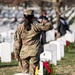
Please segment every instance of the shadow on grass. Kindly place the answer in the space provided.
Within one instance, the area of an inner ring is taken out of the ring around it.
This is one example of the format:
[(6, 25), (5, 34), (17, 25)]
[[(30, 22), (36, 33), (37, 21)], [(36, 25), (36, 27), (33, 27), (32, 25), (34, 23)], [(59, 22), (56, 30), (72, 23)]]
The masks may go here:
[(15, 60), (11, 60), (13, 61), (6, 63), (2, 62), (4, 63), (0, 62), (0, 68), (9, 67), (18, 66), (18, 62), (15, 61)]
[(75, 52), (73, 51), (69, 51), (66, 53), (71, 54), (75, 54)]
[(0, 65), (0, 68), (8, 67), (19, 66), (16, 64), (11, 64), (13, 65), (9, 64), (5, 64), (7, 65)]

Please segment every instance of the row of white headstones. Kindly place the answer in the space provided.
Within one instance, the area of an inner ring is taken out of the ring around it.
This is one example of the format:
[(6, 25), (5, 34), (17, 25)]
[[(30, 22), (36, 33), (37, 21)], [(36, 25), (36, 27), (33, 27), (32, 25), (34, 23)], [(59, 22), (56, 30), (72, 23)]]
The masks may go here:
[[(54, 34), (52, 34), (53, 31), (53, 33), (56, 31), (54, 30), (50, 30), (52, 31), (47, 31), (46, 33), (47, 37), (46, 35), (47, 39), (46, 37), (47, 42), (49, 42), (49, 43), (44, 45), (44, 52), (40, 54), (40, 65), (39, 74), (37, 75), (43, 75), (43, 63), (44, 61), (48, 61), (49, 62), (50, 60), (50, 64), (53, 63), (51, 64), (57, 65), (57, 61), (58, 61), (62, 60), (60, 59), (64, 57), (64, 46), (66, 45), (66, 41), (73, 42), (75, 41), (75, 32), (70, 33), (70, 32), (67, 31), (67, 34), (64, 34), (66, 35), (59, 38), (57, 40), (53, 40), (55, 39)], [(51, 39), (50, 40), (50, 38), (51, 38)]]
[[(56, 41), (55, 38), (55, 30), (53, 29), (54, 30), (50, 30), (46, 32), (46, 42), (48, 42), (48, 43), (44, 45), (44, 52), (40, 54), (40, 63), (39, 74), (37, 75), (43, 75), (43, 62), (46, 61), (51, 61), (49, 62), (55, 65), (57, 65), (57, 61), (60, 61), (63, 56), (64, 58), (64, 46), (66, 45), (66, 41), (73, 42), (75, 41), (75, 32), (71, 33), (67, 31), (67, 35), (66, 33), (65, 36), (62, 37), (57, 39)], [(9, 34), (10, 34), (10, 37), (13, 37), (13, 38), (10, 38), (10, 42), (5, 41), (5, 42), (0, 43), (0, 52), (1, 62), (11, 62), (11, 53), (13, 52), (14, 37), (13, 36), (12, 33), (13, 35), (15, 31), (13, 30), (11, 30)]]
[(0, 52), (1, 62), (11, 62), (11, 54), (13, 51), (14, 38), (14, 36), (15, 30), (11, 30), (7, 32), (3, 32), (0, 34), (1, 38), (0, 36), (0, 43), (1, 41), (0, 46)]

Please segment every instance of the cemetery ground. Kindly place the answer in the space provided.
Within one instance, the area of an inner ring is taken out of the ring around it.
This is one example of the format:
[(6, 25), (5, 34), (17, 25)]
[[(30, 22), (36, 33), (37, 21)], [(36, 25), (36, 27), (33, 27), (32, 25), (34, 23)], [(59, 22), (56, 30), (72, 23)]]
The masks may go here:
[[(60, 59), (62, 60), (57, 62), (58, 63), (57, 66), (54, 67), (56, 72), (56, 75), (75, 75), (75, 43), (70, 43), (69, 45), (65, 47), (65, 54), (64, 58)], [(18, 66), (18, 62), (14, 59), (13, 58), (11, 63), (1, 63), (0, 61), (0, 75), (12, 75), (16, 73), (20, 73), (21, 72), (19, 67)]]

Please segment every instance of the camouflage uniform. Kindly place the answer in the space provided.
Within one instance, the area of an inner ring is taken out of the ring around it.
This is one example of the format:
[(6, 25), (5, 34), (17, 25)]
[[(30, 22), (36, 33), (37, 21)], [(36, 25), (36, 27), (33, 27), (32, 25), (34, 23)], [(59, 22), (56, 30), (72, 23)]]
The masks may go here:
[(24, 26), (24, 22), (23, 24), (19, 25), (15, 33), (14, 43), (14, 47), (15, 55), (16, 53), (18, 60), (19, 58), (19, 65), (21, 68), (23, 72), (27, 73), (28, 72), (32, 74), (30, 75), (34, 75), (34, 71), (35, 67), (37, 65), (39, 58), (38, 60), (39, 56), (39, 55), (42, 51), (42, 47), (40, 41), (40, 37), (41, 31), (45, 30), (43, 31), (45, 31), (49, 29), (50, 25), (50, 23), (42, 24), (44, 23), (31, 24), (31, 30), (27, 31)]

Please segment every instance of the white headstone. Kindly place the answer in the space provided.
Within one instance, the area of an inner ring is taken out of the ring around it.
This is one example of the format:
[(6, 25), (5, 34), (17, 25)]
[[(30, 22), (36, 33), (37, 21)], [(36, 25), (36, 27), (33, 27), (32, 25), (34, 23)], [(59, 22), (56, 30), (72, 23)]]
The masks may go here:
[(61, 59), (61, 54), (60, 47), (61, 47), (59, 42), (57, 41), (53, 41), (51, 42), (50, 43), (50, 44), (54, 44), (58, 47), (56, 48), (57, 52), (57, 60), (60, 61)]
[(1, 56), (1, 42), (0, 44), (0, 58)]
[(60, 42), (60, 43), (61, 48), (60, 46), (61, 53), (61, 57), (64, 57), (64, 43), (62, 39), (60, 38), (58, 38), (57, 41)]
[(15, 50), (13, 49), (14, 47), (14, 41), (10, 43), (11, 53)]
[(71, 33), (67, 31), (67, 34), (66, 32), (65, 37), (66, 41), (73, 42), (74, 42), (74, 33)]
[(57, 64), (57, 54), (56, 45), (52, 44), (45, 44), (44, 47), (44, 52), (40, 54), (40, 65), (39, 74), (37, 75), (43, 75), (43, 62), (45, 61), (49, 61), (47, 62), (51, 61), (49, 62), (55, 65)]
[(7, 37), (7, 33), (6, 32), (2, 32), (1, 34), (2, 38), (2, 42), (5, 42)]
[(74, 23), (71, 25), (70, 25), (69, 29), (73, 32), (75, 32), (75, 20)]
[(75, 40), (75, 31), (73, 32), (74, 36), (74, 42)]
[(37, 75), (43, 75), (43, 61), (40, 61), (40, 63), (39, 74)]
[(52, 60), (51, 53), (52, 52), (46, 51), (40, 54), (40, 60), (43, 61), (51, 61)]
[(2, 37), (0, 33), (0, 44), (2, 41)]
[(75, 20), (74, 22), (71, 26), (70, 24), (70, 29), (74, 35), (74, 42), (75, 40)]
[(55, 31), (53, 30), (48, 30), (50, 31), (46, 31), (46, 42), (51, 42), (49, 41), (55, 40)]
[(15, 30), (12, 30), (8, 31), (8, 36), (12, 42), (13, 41), (14, 37)]
[(62, 36), (61, 39), (63, 41), (64, 45), (66, 45), (66, 41), (65, 36)]
[(10, 44), (5, 42), (4, 42), (2, 43), (1, 44), (1, 62), (11, 62), (11, 57)]
[(72, 10), (71, 10), (67, 12), (65, 16), (68, 17), (69, 17), (69, 16), (72, 12)]
[(43, 75), (43, 62), (47, 61), (51, 61), (51, 52), (46, 51), (40, 54), (40, 63), (39, 74), (37, 75)]
[[(51, 63), (55, 65), (57, 65), (57, 49), (56, 51), (57, 47), (55, 44), (45, 44), (44, 47), (44, 52), (50, 52), (50, 54), (46, 55), (50, 58), (48, 59), (51, 59)], [(50, 55), (51, 55), (51, 56), (50, 57)]]
[(40, 54), (40, 60), (43, 61), (51, 61), (49, 62), (55, 65), (57, 64), (57, 54), (56, 45), (52, 44), (45, 44), (44, 47), (44, 52)]
[(15, 30), (10, 30), (8, 33), (9, 43), (10, 41), (11, 52), (13, 52), (13, 48), (14, 42), (14, 36)]
[(75, 11), (74, 14), (73, 12), (67, 20), (69, 22), (75, 15)]

